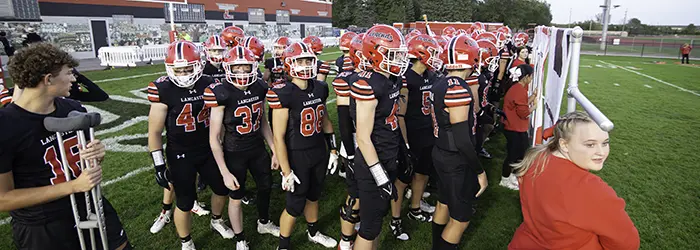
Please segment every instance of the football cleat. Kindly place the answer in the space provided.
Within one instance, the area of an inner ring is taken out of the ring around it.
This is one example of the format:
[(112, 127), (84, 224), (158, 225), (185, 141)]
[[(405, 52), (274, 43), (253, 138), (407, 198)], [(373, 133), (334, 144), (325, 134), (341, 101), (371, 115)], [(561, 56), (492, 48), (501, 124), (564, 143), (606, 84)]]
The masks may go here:
[(209, 214), (211, 212), (203, 208), (206, 205), (203, 203), (201, 203), (197, 201), (195, 201), (192, 210), (191, 208), (191, 212), (199, 216), (204, 216)]
[(257, 224), (257, 230), (259, 234), (270, 234), (276, 237), (279, 237), (280, 231), (279, 227), (275, 225), (272, 221), (268, 220), (268, 224), (262, 224), (258, 219)]
[(332, 248), (336, 247), (337, 243), (338, 242), (334, 239), (328, 236), (324, 235), (319, 232), (317, 232), (313, 237), (307, 230), (307, 236), (309, 241), (314, 243), (319, 244), (327, 248)]
[(170, 223), (170, 218), (172, 211), (173, 210), (163, 210), (155, 220), (151, 228), (150, 227), (150, 232), (154, 234), (159, 232), (166, 224)]
[(225, 224), (223, 219), (212, 219), (210, 223), (210, 228), (218, 233), (225, 239), (232, 239), (235, 235), (232, 229), (230, 228)]

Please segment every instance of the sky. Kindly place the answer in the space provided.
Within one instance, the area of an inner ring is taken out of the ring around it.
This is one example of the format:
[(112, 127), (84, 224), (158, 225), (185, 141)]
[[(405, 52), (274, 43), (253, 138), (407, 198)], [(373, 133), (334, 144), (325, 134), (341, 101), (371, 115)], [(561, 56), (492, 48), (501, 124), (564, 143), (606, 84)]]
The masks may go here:
[[(621, 24), (624, 19), (626, 9), (627, 11), (627, 20), (634, 18), (638, 18), (642, 23), (652, 25), (687, 25), (693, 22), (696, 26), (700, 24), (700, 0), (612, 0), (612, 5), (621, 5), (620, 7), (611, 10), (611, 23), (616, 24)], [(574, 22), (594, 19), (595, 15), (603, 11), (599, 6), (604, 4), (604, 0), (544, 0), (551, 5), (551, 10), (553, 17), (552, 23), (564, 24), (569, 23), (569, 17), (571, 12), (571, 21)]]

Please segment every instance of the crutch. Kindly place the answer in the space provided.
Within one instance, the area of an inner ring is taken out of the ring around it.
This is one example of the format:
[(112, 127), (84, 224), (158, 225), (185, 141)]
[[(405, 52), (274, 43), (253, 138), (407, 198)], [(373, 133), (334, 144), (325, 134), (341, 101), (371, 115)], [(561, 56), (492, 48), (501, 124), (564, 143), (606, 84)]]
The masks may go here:
[[(85, 137), (84, 130), (89, 129), (91, 140), (94, 140), (94, 127), (101, 123), (101, 118), (99, 113), (85, 113), (74, 111), (65, 118), (48, 117), (44, 119), (44, 125), (47, 130), (56, 133), (62, 160), (63, 168), (66, 181), (70, 181), (70, 168), (67, 161), (65, 148), (63, 142), (62, 133), (75, 131), (78, 138), (80, 150), (84, 150), (87, 143)], [(70, 194), (70, 198), (77, 231), (82, 250), (86, 250), (85, 241), (82, 230), (89, 229), (91, 244), (93, 250), (97, 249), (94, 232), (95, 227), (99, 230), (102, 244), (102, 249), (107, 250), (108, 246), (101, 191), (100, 185), (96, 185), (90, 192), (85, 192), (84, 194), (86, 201), (86, 220), (82, 221), (80, 217), (74, 194)], [(81, 170), (89, 169), (97, 165), (97, 161), (85, 161), (81, 159)], [(95, 213), (93, 213), (91, 204), (95, 204)]]

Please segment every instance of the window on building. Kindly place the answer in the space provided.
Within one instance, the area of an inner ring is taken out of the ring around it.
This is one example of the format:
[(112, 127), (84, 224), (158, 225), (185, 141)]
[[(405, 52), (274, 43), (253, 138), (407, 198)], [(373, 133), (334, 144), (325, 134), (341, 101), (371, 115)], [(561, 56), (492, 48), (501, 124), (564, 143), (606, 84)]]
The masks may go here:
[(265, 13), (264, 9), (260, 8), (249, 8), (248, 11), (248, 20), (250, 24), (265, 24)]
[(0, 19), (19, 20), (40, 20), (41, 18), (39, 7), (38, 0), (0, 0)]
[[(173, 4), (174, 12), (174, 22), (200, 23), (205, 23), (205, 13), (203, 4)], [(166, 22), (170, 20), (169, 4), (164, 4), (165, 18)]]
[(289, 11), (285, 10), (277, 10), (276, 13), (276, 20), (277, 24), (289, 24), (290, 22), (290, 15)]

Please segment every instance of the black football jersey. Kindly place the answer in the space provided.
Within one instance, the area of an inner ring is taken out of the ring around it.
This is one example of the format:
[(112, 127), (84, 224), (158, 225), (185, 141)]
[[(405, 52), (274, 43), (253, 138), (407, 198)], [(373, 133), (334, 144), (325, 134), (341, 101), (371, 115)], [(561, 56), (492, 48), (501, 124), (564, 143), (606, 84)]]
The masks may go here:
[(285, 77), (284, 66), (280, 58), (267, 58), (264, 64), (265, 69), (269, 70), (270, 72), (270, 78), (268, 82), (269, 86), (273, 86), (279, 83), (283, 83), (285, 81)]
[(148, 99), (152, 102), (162, 103), (168, 105), (168, 112), (165, 127), (167, 132), (166, 135), (168, 148), (177, 151), (201, 150), (209, 148), (209, 123), (210, 109), (205, 107), (203, 97), (204, 91), (209, 85), (213, 83), (212, 79), (206, 76), (202, 76), (190, 89), (186, 88), (181, 88), (173, 84), (166, 75), (148, 84)]
[(208, 62), (207, 62), (203, 70), (203, 75), (208, 76), (215, 82), (227, 83), (225, 70), (222, 68), (223, 64), (222, 65), (218, 67)]
[[(62, 133), (62, 142), (58, 141), (55, 133), (47, 131), (44, 127), (43, 120), (47, 117), (67, 117), (68, 113), (75, 110), (87, 112), (77, 101), (63, 98), (56, 98), (54, 102), (56, 110), (47, 115), (32, 113), (12, 103), (0, 109), (0, 151), (0, 173), (6, 173), (12, 171), (15, 189), (31, 188), (61, 184), (67, 181), (64, 174), (61, 155), (58, 143), (62, 143), (66, 150), (66, 156), (70, 171), (71, 179), (77, 178), (80, 174), (78, 140), (75, 132)], [(73, 218), (69, 197), (67, 196), (50, 202), (9, 212), (13, 218), (24, 224), (39, 224), (59, 219)], [(84, 199), (78, 197), (77, 201), (84, 204)]]
[(358, 124), (356, 113), (356, 100), (378, 100), (375, 112), (373, 128), (371, 135), (371, 139), (374, 146), (381, 161), (390, 161), (396, 158), (398, 154), (399, 138), (399, 128), (397, 116), (397, 112), (399, 108), (398, 101), (402, 84), (402, 78), (392, 76), (388, 78), (378, 73), (370, 71), (363, 71), (357, 74), (357, 79), (352, 82), (351, 91), (350, 112), (354, 122)]
[(323, 118), (328, 114), (326, 105), (325, 104), (329, 94), (328, 85), (324, 82), (313, 79), (308, 81), (308, 87), (302, 90), (295, 84), (290, 81), (285, 83), (276, 85), (267, 92), (267, 99), (271, 109), (287, 108), (289, 113), (286, 132), (286, 145), (289, 150), (298, 150), (316, 147), (325, 147), (323, 128)]
[(468, 125), (472, 129), (470, 138), (473, 144), (475, 144), (476, 124), (476, 115), (474, 112), (474, 105), (471, 91), (467, 83), (464, 79), (455, 76), (451, 76), (442, 79), (435, 83), (432, 88), (433, 118), (434, 135), (436, 138), (435, 145), (441, 149), (457, 151), (451, 138), (451, 124), (449, 115), (447, 108), (463, 106), (468, 106)]
[(483, 73), (478, 76), (478, 85), (479, 83), (478, 93), (480, 100), (479, 106), (481, 110), (482, 109), (486, 108), (489, 104), (488, 99), (491, 86), (491, 82), (489, 80), (489, 74), (487, 73)]
[(263, 137), (260, 129), (262, 126), (262, 120), (265, 107), (265, 96), (268, 90), (267, 85), (261, 78), (244, 90), (238, 88), (231, 84), (225, 83), (214, 83), (205, 89), (204, 96), (205, 106), (208, 108), (224, 106), (224, 111), (223, 124), (225, 129), (223, 146), (226, 151), (243, 151), (253, 149), (257, 147), (264, 146)]
[(435, 74), (428, 70), (427, 70), (421, 75), (409, 68), (404, 75), (403, 88), (408, 89), (407, 103), (405, 115), (405, 121), (408, 132), (420, 133), (420, 130), (432, 129), (431, 104), (430, 99), (430, 91), (437, 78)]
[(11, 102), (12, 102), (13, 89), (8, 88), (4, 87), (0, 93), (0, 107), (1, 107), (5, 106)]
[(355, 72), (351, 71), (343, 71), (336, 75), (336, 76), (332, 84), (337, 97), (349, 97), (350, 95), (350, 91), (351, 77), (357, 75)]

